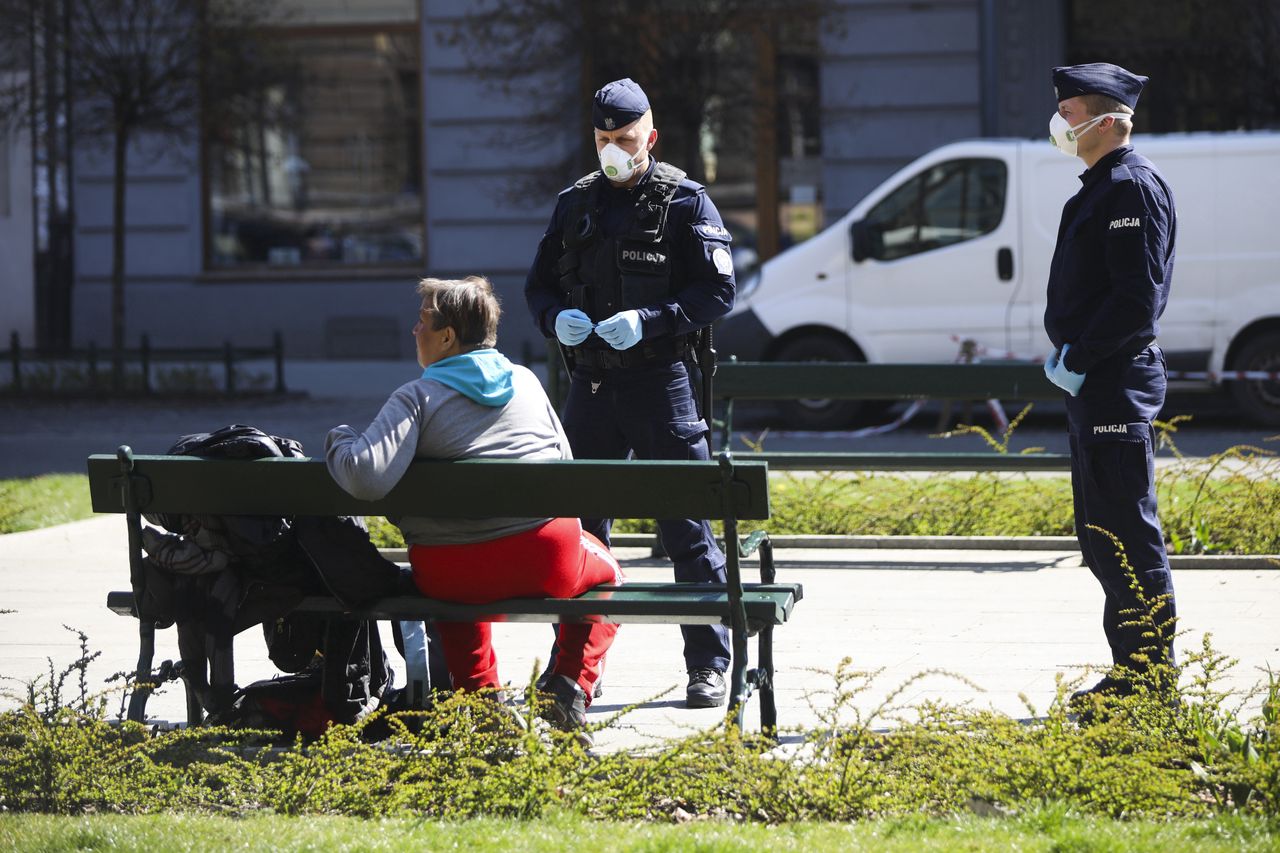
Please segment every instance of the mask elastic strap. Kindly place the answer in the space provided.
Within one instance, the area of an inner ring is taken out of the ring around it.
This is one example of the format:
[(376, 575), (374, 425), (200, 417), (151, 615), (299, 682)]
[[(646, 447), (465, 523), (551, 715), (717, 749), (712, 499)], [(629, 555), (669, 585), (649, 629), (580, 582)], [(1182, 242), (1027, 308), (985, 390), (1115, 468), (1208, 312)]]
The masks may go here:
[[(1093, 117), (1075, 128), (1071, 128), (1073, 134), (1078, 138), (1081, 134), (1099, 123), (1104, 119), (1108, 117), (1119, 119), (1131, 119), (1134, 115), (1130, 113), (1114, 112), (1110, 112)], [(1083, 131), (1078, 129), (1080, 128), (1087, 128)]]

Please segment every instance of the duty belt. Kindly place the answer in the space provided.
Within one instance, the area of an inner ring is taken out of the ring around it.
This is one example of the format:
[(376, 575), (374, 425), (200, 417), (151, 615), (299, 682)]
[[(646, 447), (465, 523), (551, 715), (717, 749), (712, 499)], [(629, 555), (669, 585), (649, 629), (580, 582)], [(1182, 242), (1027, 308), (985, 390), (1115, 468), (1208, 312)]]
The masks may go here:
[(572, 350), (575, 366), (599, 370), (624, 369), (657, 364), (664, 364), (687, 360), (691, 351), (687, 340), (684, 336), (677, 338), (662, 338), (642, 342), (627, 350), (619, 350), (576, 347)]
[(1150, 346), (1156, 345), (1156, 338), (1147, 338), (1139, 339), (1123, 347), (1106, 360), (1128, 361), (1134, 358), (1146, 350)]

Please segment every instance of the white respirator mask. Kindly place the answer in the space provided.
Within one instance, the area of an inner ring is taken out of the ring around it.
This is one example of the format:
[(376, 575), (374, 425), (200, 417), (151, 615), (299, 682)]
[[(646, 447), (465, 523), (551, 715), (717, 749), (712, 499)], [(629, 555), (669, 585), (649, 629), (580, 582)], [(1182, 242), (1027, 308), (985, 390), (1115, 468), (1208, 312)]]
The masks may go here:
[(1131, 119), (1133, 114), (1116, 112), (1106, 113), (1092, 118), (1074, 127), (1070, 126), (1065, 118), (1060, 113), (1055, 112), (1050, 120), (1049, 127), (1050, 142), (1061, 152), (1069, 156), (1076, 156), (1078, 139), (1094, 127), (1104, 118), (1111, 117), (1118, 119)]
[(647, 147), (647, 139), (639, 151), (633, 154), (626, 151), (614, 143), (610, 142), (600, 151), (599, 156), (602, 172), (612, 182), (624, 182), (630, 179), (643, 165)]

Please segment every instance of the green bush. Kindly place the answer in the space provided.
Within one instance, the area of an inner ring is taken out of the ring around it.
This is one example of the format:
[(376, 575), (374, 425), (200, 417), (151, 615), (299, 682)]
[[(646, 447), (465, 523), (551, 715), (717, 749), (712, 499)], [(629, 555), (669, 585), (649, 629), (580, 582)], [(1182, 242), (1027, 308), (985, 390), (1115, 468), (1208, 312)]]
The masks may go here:
[[(827, 694), (812, 697), (820, 722), (811, 728), (784, 729), (781, 747), (759, 735), (744, 735), (729, 725), (643, 750), (599, 755), (583, 750), (573, 737), (538, 726), (522, 728), (485, 696), (453, 695), (426, 711), (372, 717), (355, 726), (335, 726), (316, 741), (273, 746), (268, 733), (209, 727), (153, 733), (139, 724), (113, 722), (107, 714), (108, 696), (89, 693), (83, 673), (91, 656), (83, 635), (81, 660), (28, 686), (18, 709), (0, 715), (0, 811), (59, 814), (144, 813), (331, 815), (457, 819), (480, 817), (526, 820), (564, 813), (590, 819), (678, 822), (696, 818), (749, 823), (943, 818), (958, 814), (1050, 814), (1162, 820), (1241, 815), (1280, 817), (1280, 688), (1274, 676), (1261, 689), (1261, 712), (1251, 716), (1218, 687), (1232, 663), (1205, 641), (1185, 662), (1182, 703), (1171, 703), (1166, 676), (1136, 677), (1137, 695), (1099, 704), (1087, 726), (1074, 717), (1067, 696), (1076, 685), (1060, 678), (1055, 698), (1043, 712), (1028, 706), (1026, 719), (934, 701), (908, 706), (899, 701), (916, 679), (890, 690), (877, 706), (864, 710), (879, 673), (856, 671), (847, 660), (831, 673)], [(626, 720), (624, 711), (605, 725)]]

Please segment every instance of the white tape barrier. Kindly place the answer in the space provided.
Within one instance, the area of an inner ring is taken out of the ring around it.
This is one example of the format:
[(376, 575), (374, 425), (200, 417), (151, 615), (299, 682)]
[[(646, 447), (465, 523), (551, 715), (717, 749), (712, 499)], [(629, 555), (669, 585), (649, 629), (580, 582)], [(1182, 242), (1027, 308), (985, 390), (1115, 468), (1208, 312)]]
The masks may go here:
[(1002, 434), (1008, 429), (1009, 423), (1008, 419), (1005, 414), (1003, 406), (999, 400), (993, 399), (989, 399), (985, 402), (993, 420), (997, 432)]
[(884, 434), (892, 431), (913, 418), (925, 404), (926, 400), (913, 400), (903, 412), (892, 422), (876, 426), (861, 428), (856, 430), (826, 431), (782, 430), (768, 432), (768, 437), (786, 438), (854, 439)]
[[(881, 425), (862, 428), (854, 430), (832, 431), (806, 431), (784, 430), (768, 432), (770, 436), (781, 438), (855, 439), (885, 434), (893, 431), (912, 419), (921, 409), (928, 400), (919, 399), (911, 402), (901, 414), (892, 421)], [(999, 401), (989, 399), (986, 404), (1001, 433), (1007, 428), (1008, 422)], [(965, 348), (973, 346), (972, 342), (963, 342), (956, 359), (957, 364), (969, 360)], [(952, 340), (960, 340), (954, 336)]]
[(1198, 380), (1216, 383), (1220, 381), (1265, 381), (1269, 382), (1280, 381), (1280, 371), (1225, 371), (1221, 372), (1207, 371), (1168, 371), (1168, 378), (1172, 380)]
[[(1215, 383), (1226, 381), (1256, 381), (1271, 382), (1280, 381), (1280, 371), (1237, 370), (1233, 371), (1168, 371), (1169, 380), (1190, 381), (1204, 381)], [(1045, 356), (1041, 355), (1030, 356), (1001, 349), (995, 349), (956, 335), (951, 335), (951, 340), (961, 347), (961, 354), (968, 350), (975, 361), (984, 360), (1013, 360), (1037, 363), (1043, 363)]]

